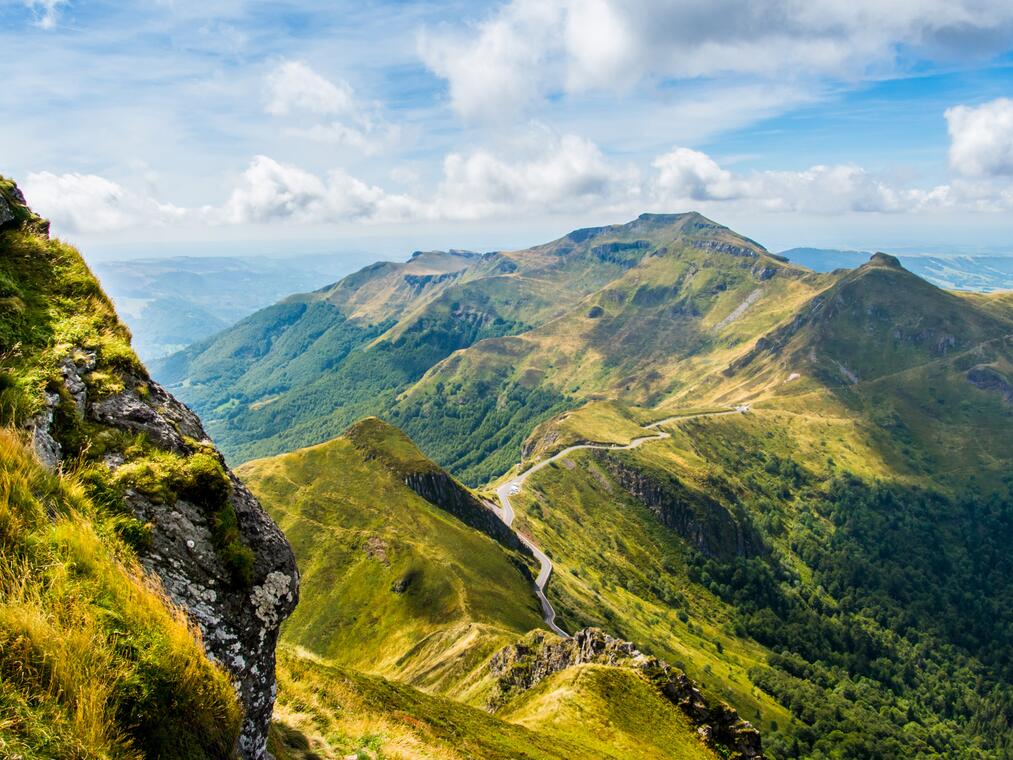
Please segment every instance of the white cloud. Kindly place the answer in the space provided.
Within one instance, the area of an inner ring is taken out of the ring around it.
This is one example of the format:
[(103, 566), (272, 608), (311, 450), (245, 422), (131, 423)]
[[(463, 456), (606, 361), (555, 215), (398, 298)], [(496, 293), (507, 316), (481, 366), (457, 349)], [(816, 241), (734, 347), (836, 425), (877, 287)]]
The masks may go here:
[[(332, 82), (315, 71), (305, 61), (282, 61), (266, 76), (267, 112), (277, 117), (292, 117), (298, 120), (298, 125), (286, 127), (283, 131), (286, 135), (320, 143), (347, 147), (365, 155), (375, 155), (397, 141), (400, 132), (397, 127), (386, 123), (379, 115), (377, 106), (363, 104), (357, 99), (351, 86), (343, 80)], [(306, 126), (307, 115), (327, 118)]]
[(149, 197), (130, 191), (117, 183), (97, 175), (71, 173), (58, 175), (48, 172), (30, 173), (23, 185), (23, 190), (30, 205), (36, 212), (50, 219), (58, 232), (106, 232), (144, 225), (162, 225), (180, 220), (186, 215), (186, 210), (169, 204), (160, 203)]
[(323, 144), (344, 146), (364, 155), (370, 156), (378, 154), (386, 147), (396, 142), (400, 133), (397, 127), (385, 124), (377, 126), (371, 123), (362, 129), (351, 127), (339, 121), (327, 122), (306, 127), (289, 127), (284, 130), (287, 135)]
[(1013, 99), (1000, 98), (976, 107), (958, 106), (948, 109), (945, 114), (951, 139), (949, 162), (955, 172), (966, 177), (981, 178), (1013, 175)]
[(508, 113), (529, 105), (550, 82), (536, 73), (550, 66), (549, 57), (555, 53), (552, 35), (558, 34), (565, 16), (558, 0), (515, 0), (502, 8), (495, 16), (473, 28), (455, 33), (435, 34), (424, 29), (419, 35), (419, 52), (426, 65), (439, 76), (448, 80), (452, 104), (465, 118), (496, 120)]
[(59, 12), (59, 6), (67, 4), (69, 0), (25, 0), (25, 4), (29, 8), (36, 14), (38, 26), (44, 29), (51, 29), (55, 27), (58, 20)]
[(428, 68), (447, 81), (452, 105), (465, 118), (496, 121), (546, 95), (628, 87), (645, 78), (660, 81), (736, 75), (776, 82), (817, 82), (822, 78), (853, 80), (895, 69), (900, 58), (912, 51), (926, 57), (978, 57), (1000, 50), (1013, 32), (1013, 5), (1006, 0), (907, 0), (898, 3), (879, 0), (772, 0), (762, 3), (743, 3), (739, 0), (510, 0), (469, 29), (422, 33), (418, 49)]
[(349, 116), (358, 113), (351, 85), (343, 81), (333, 82), (323, 77), (303, 61), (287, 60), (279, 63), (266, 77), (267, 113), (277, 116), (305, 113)]
[(332, 171), (326, 179), (291, 165), (283, 164), (265, 156), (256, 156), (241, 177), (241, 182), (221, 209), (205, 209), (206, 216), (213, 222), (235, 224), (281, 221), (316, 224), (355, 220), (369, 222), (400, 221), (418, 217), (422, 212), (422, 204), (408, 196), (389, 194), (379, 187), (369, 185), (340, 170)]
[(531, 137), (531, 144), (522, 147), (523, 154), (504, 158), (482, 148), (469, 154), (451, 153), (444, 160), (444, 178), (440, 187), (438, 203), (442, 217), (474, 219), (510, 213), (547, 212), (607, 207), (636, 200), (640, 191), (639, 176), (635, 169), (610, 164), (593, 142), (572, 134), (556, 137), (539, 132)]
[(982, 183), (973, 184), (962, 181), (925, 188), (898, 186), (861, 167), (853, 165), (816, 165), (801, 171), (759, 171), (736, 173), (721, 167), (711, 156), (686, 148), (677, 148), (655, 159), (653, 165), (658, 171), (652, 182), (651, 196), (656, 204), (679, 207), (698, 204), (710, 207), (723, 205), (758, 212), (798, 212), (823, 215), (836, 215), (852, 213), (919, 213), (938, 209), (957, 208), (986, 212), (1010, 209), (1013, 196), (1009, 188)]

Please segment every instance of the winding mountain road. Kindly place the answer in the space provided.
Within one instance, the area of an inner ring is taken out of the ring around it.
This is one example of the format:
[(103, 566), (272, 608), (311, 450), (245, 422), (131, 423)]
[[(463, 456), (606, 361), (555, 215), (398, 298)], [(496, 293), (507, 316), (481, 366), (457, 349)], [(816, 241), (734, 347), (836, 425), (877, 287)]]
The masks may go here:
[[(541, 605), (545, 622), (549, 629), (563, 637), (570, 636), (555, 623), (556, 614), (544, 592), (553, 568), (551, 559), (529, 538), (513, 528), (515, 513), (510, 501), (510, 496), (518, 494), (526, 481), (532, 474), (578, 450), (585, 449), (628, 450), (637, 448), (645, 443), (669, 438), (670, 434), (662, 430), (657, 434), (636, 438), (626, 445), (590, 443), (573, 445), (563, 449), (547, 459), (540, 461), (496, 489), (499, 506), (489, 504), (501, 521), (513, 530), (518, 539), (529, 548), (539, 563), (540, 569), (535, 581), (535, 591)], [(671, 416), (644, 426), (645, 429), (655, 429), (673, 422), (705, 417), (741, 414), (749, 410), (749, 405), (742, 405), (730, 410)]]

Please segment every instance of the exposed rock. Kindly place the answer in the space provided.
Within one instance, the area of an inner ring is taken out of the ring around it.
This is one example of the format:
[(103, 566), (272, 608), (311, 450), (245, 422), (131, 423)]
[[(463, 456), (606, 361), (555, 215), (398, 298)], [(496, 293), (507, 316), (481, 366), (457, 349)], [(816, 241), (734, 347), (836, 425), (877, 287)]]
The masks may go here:
[(91, 405), (90, 415), (95, 421), (135, 433), (144, 433), (158, 447), (180, 454), (187, 454), (191, 450), (184, 437), (199, 441), (209, 441), (196, 414), (179, 402), (156, 383), (150, 382), (145, 384), (148, 390), (147, 398), (142, 399), (137, 391), (132, 389), (100, 400)]
[(652, 247), (651, 242), (646, 240), (636, 240), (631, 242), (614, 242), (593, 246), (590, 250), (591, 255), (603, 262), (612, 263), (625, 268), (630, 268), (636, 265), (642, 258), (642, 252)]
[(45, 408), (28, 422), (27, 428), (31, 436), (32, 445), (41, 463), (49, 470), (55, 470), (61, 462), (63, 455), (62, 446), (51, 434), (56, 409), (59, 403), (59, 395), (48, 391), (45, 395)]
[[(238, 751), (244, 760), (260, 760), (267, 756), (266, 743), (275, 694), (275, 647), (281, 622), (293, 611), (298, 598), (298, 575), (292, 551), (283, 535), (245, 486), (228, 470), (230, 484), (228, 501), (235, 514), (242, 543), (253, 552), (252, 582), (247, 588), (235, 585), (215, 543), (213, 514), (181, 498), (167, 504), (135, 491), (128, 491), (124, 499), (137, 517), (151, 527), (151, 546), (139, 552), (142, 565), (159, 578), (169, 598), (185, 610), (201, 631), (206, 652), (230, 672), (246, 713)], [(145, 434), (154, 446), (184, 456), (192, 454), (195, 445), (210, 446), (210, 441), (196, 415), (149, 378), (125, 377), (129, 390), (88, 403), (86, 377), (95, 366), (95, 353), (75, 351), (76, 362), (68, 358), (60, 366), (64, 388), (78, 412), (95, 422), (127, 432)], [(33, 421), (33, 439), (40, 458), (51, 468), (58, 465), (62, 451), (50, 431), (60, 394), (50, 393), (47, 410)], [(102, 460), (112, 471), (124, 464), (124, 455), (112, 452)]]
[(406, 284), (416, 293), (430, 286), (444, 283), (459, 278), (464, 270), (457, 271), (438, 274), (405, 274), (403, 278)]
[(1004, 375), (992, 367), (985, 365), (979, 365), (969, 369), (966, 375), (969, 382), (981, 390), (998, 392), (1007, 403), (1013, 403), (1013, 386)]
[(405, 475), (404, 483), (424, 499), (455, 516), (468, 525), (484, 533), (508, 548), (526, 553), (530, 552), (519, 540), (512, 530), (502, 523), (493, 511), (475, 497), (443, 470), (435, 469), (431, 471), (410, 473)]
[(490, 669), (497, 682), (488, 706), (494, 710), (506, 703), (517, 692), (531, 688), (546, 678), (569, 667), (585, 664), (593, 664), (628, 668), (637, 672), (653, 685), (670, 702), (678, 707), (697, 727), (701, 741), (716, 748), (732, 760), (763, 760), (761, 735), (749, 722), (740, 719), (736, 711), (727, 704), (710, 702), (683, 672), (654, 657), (643, 654), (630, 642), (615, 638), (596, 628), (589, 628), (578, 632), (566, 640), (538, 630), (523, 642), (508, 646), (494, 655), (490, 662)]
[(3, 194), (0, 194), (0, 229), (17, 219), (13, 209), (11, 205), (6, 199)]
[(713, 251), (727, 254), (738, 257), (751, 258), (759, 257), (757, 251), (748, 247), (713, 239), (695, 239), (689, 241), (689, 245), (697, 249)]
[(630, 464), (622, 454), (605, 450), (593, 450), (592, 455), (627, 493), (650, 510), (661, 523), (678, 534), (691, 546), (705, 555), (713, 557), (755, 556), (764, 552), (763, 542), (745, 517), (739, 519), (718, 502), (703, 494), (691, 492), (669, 473), (650, 473)]

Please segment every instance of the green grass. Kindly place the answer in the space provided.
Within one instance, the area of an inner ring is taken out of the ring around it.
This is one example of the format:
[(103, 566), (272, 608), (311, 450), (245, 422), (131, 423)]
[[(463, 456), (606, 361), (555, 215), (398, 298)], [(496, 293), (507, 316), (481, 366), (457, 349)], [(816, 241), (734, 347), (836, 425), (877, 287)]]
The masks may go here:
[(589, 750), (606, 756), (629, 757), (657, 760), (676, 757), (686, 760), (713, 760), (719, 756), (700, 742), (690, 721), (654, 687), (632, 670), (596, 665), (581, 665), (561, 671), (522, 693), (497, 712), (497, 716), (543, 734), (586, 746)]
[(345, 436), (318, 446), (243, 465), (238, 472), (287, 535), (295, 551), (302, 576), (300, 605), (283, 628), (283, 639), (337, 663), (439, 689), (464, 683), (491, 652), (541, 623), (526, 560), (420, 497), (392, 470), (376, 460), (419, 463), (419, 454), (401, 434), (385, 425), (365, 421)]
[(573, 758), (613, 758), (617, 755), (593, 752), (584, 744), (550, 736), (499, 719), (482, 710), (419, 691), (412, 687), (329, 664), (290, 648), (279, 651), (279, 695), (269, 748), (279, 760), (342, 760), (348, 756), (389, 758), (393, 760), (468, 760), (478, 757), (489, 760), (569, 760)]
[[(809, 404), (807, 414), (765, 408), (743, 415), (685, 420), (665, 427), (673, 437), (618, 454), (577, 452), (533, 475), (515, 501), (520, 523), (553, 559), (555, 571), (548, 591), (565, 628), (596, 624), (679, 666), (761, 729), (771, 756), (821, 757), (833, 747), (848, 747), (843, 757), (1004, 757), (1010, 748), (1003, 720), (992, 720), (1009, 698), (1007, 600), (1011, 591), (1002, 548), (1013, 536), (1008, 492), (981, 488), (967, 491), (926, 490), (949, 482), (938, 473), (898, 463), (903, 453), (872, 436), (861, 417), (833, 416), (834, 405)], [(749, 558), (714, 550), (714, 542), (700, 552), (700, 538), (707, 535), (707, 511), (724, 509), (760, 537), (767, 550)], [(669, 489), (666, 513), (633, 497), (602, 462), (610, 456), (657, 484), (677, 477), (681, 487)], [(931, 696), (945, 685), (960, 697), (961, 709), (943, 709)], [(909, 662), (918, 650), (920, 668), (901, 675), (886, 664)], [(996, 440), (989, 454), (1008, 468), (1010, 449)]]
[[(252, 555), (235, 532), (235, 516), (227, 502), (230, 484), (215, 449), (192, 441), (185, 456), (161, 451), (144, 437), (98, 424), (82, 416), (62, 379), (62, 364), (68, 360), (95, 367), (84, 375), (89, 403), (126, 390), (143, 399), (150, 396), (148, 375), (130, 347), (130, 335), (76, 249), (48, 236), (48, 223), (14, 201), (19, 224), (0, 232), (0, 752), (5, 757), (99, 757), (229, 758), (234, 754), (242, 717), (230, 678), (205, 656), (199, 634), (165, 598), (158, 583), (141, 571), (136, 555), (151, 548), (151, 526), (139, 522), (123, 498), (130, 487), (163, 504), (184, 496), (222, 520), (217, 544), (238, 585), (248, 584)], [(58, 397), (51, 432), (64, 451), (59, 475), (44, 472), (25, 441), (23, 426), (44, 407), (46, 392)], [(12, 184), (0, 177), (0, 195), (13, 202)], [(115, 473), (104, 461), (111, 454), (124, 463)]]
[(227, 675), (208, 661), (199, 642), (199, 635), (141, 571), (129, 549), (116, 538), (116, 516), (105, 514), (88, 499), (82, 486), (72, 478), (53, 476), (44, 471), (14, 434), (0, 430), (0, 753), (6, 757), (231, 758), (241, 723), (241, 710)]

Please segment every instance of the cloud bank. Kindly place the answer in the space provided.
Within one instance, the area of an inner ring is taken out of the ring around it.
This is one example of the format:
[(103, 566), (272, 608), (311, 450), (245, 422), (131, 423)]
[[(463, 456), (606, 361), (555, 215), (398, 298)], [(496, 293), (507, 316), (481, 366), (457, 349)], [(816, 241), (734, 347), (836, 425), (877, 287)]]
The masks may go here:
[(418, 40), (419, 53), (430, 70), (446, 81), (451, 104), (460, 115), (471, 120), (497, 121), (552, 95), (626, 90), (646, 80), (660, 85), (667, 81), (735, 76), (756, 81), (853, 80), (895, 71), (905, 56), (917, 55), (940, 60), (982, 58), (1002, 50), (1013, 32), (1013, 5), (1006, 0), (907, 0), (901, 3), (878, 0), (771, 0), (761, 3), (743, 3), (738, 0), (510, 0), (479, 22), (448, 29), (424, 30)]
[(441, 178), (429, 195), (395, 193), (336, 168), (322, 175), (264, 155), (254, 157), (222, 205), (188, 209), (162, 202), (97, 175), (38, 173), (30, 175), (24, 189), (32, 204), (66, 232), (96, 232), (183, 221), (209, 225), (366, 223), (393, 224), (416, 221), (479, 220), (585, 212), (632, 215), (647, 208), (678, 210), (697, 208), (713, 214), (725, 209), (766, 213), (804, 213), (818, 215), (924, 213), (939, 210), (962, 210), (985, 213), (1013, 211), (1013, 100), (999, 99), (976, 106), (957, 106), (944, 112), (951, 136), (949, 157), (953, 172), (952, 181), (927, 187), (902, 184), (855, 164), (817, 165), (794, 171), (767, 170), (735, 171), (706, 153), (680, 145), (658, 156), (644, 169), (609, 158), (594, 142), (574, 134), (557, 135), (542, 127), (515, 139), (506, 149), (477, 148), (468, 152), (451, 152), (443, 158)]

